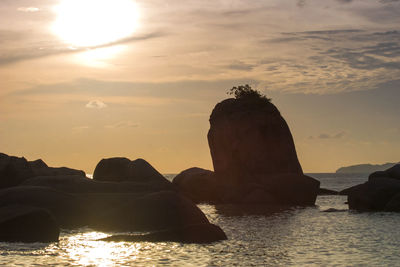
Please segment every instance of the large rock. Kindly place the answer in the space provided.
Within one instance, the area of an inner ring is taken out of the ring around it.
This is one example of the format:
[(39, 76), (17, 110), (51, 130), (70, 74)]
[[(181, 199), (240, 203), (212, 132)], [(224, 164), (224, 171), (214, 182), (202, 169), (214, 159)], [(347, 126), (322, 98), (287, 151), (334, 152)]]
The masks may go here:
[(48, 210), (56, 219), (62, 228), (68, 228), (70, 229), (87, 225), (86, 215), (88, 214), (87, 211), (85, 199), (75, 195), (61, 192), (46, 187), (32, 186), (16, 186), (0, 190), (0, 207), (15, 205), (31, 206)]
[(127, 242), (171, 242), (194, 243), (210, 243), (227, 239), (226, 235), (221, 228), (213, 224), (198, 224), (194, 225), (189, 225), (182, 228), (177, 228), (154, 232), (146, 234), (136, 235), (115, 235), (105, 238), (104, 238), (99, 241), (107, 241), (118, 242), (122, 241)]
[(382, 171), (378, 171), (373, 173), (369, 175), (369, 179), (383, 177), (389, 178), (396, 179), (400, 180), (400, 164), (397, 164), (392, 167), (386, 170)]
[(43, 209), (26, 206), (14, 205), (12, 206), (0, 207), (0, 241), (7, 242), (53, 242), (58, 241), (60, 230), (58, 224), (53, 217), (47, 210)]
[(86, 176), (84, 171), (72, 169), (64, 167), (55, 168), (53, 167), (48, 167), (46, 163), (41, 159), (33, 161), (27, 161), (24, 157), (21, 158), (13, 156), (9, 156), (3, 153), (0, 153), (0, 189), (18, 185), (30, 178), (38, 176), (47, 176), (70, 175), (77, 175), (85, 177)]
[(91, 179), (78, 175), (58, 175), (56, 176), (40, 176), (27, 179), (20, 185), (31, 186), (42, 186), (51, 188), (55, 190), (67, 193), (146, 193), (162, 191), (173, 191), (173, 187), (170, 183), (146, 182), (141, 183), (125, 181), (117, 182), (99, 181)]
[[(227, 99), (216, 105), (210, 117), (210, 129), (208, 133), (208, 139), (216, 177), (219, 188), (223, 188), (220, 194), (224, 200), (221, 202), (239, 202), (243, 199), (252, 203), (260, 199), (260, 203), (265, 203), (276, 205), (314, 205), (319, 187), (319, 181), (304, 175), (297, 156), (292, 136), (287, 124), (276, 107), (265, 98), (247, 98)], [(258, 198), (246, 197), (253, 192), (258, 194)], [(264, 191), (267, 197), (262, 196)]]
[(180, 192), (184, 194), (189, 198), (196, 203), (200, 203), (204, 202), (213, 203), (220, 202), (220, 196), (218, 192), (218, 187), (214, 173), (214, 172), (200, 168), (194, 167), (183, 171), (174, 178), (172, 183), (177, 187)]
[(395, 210), (394, 203), (393, 201), (390, 205), (390, 208), (387, 208), (388, 204), (394, 199), (396, 195), (400, 193), (400, 180), (389, 178), (383, 178), (372, 178), (367, 182), (363, 184), (357, 185), (347, 189), (342, 193), (348, 195), (348, 200), (349, 208), (354, 210), (363, 211), (374, 211)]
[(65, 167), (49, 167), (43, 160), (39, 159), (34, 161), (29, 161), (29, 165), (31, 166), (34, 176), (48, 176), (69, 175), (76, 175), (86, 177), (85, 171), (73, 169)]
[(101, 230), (124, 231), (154, 231), (175, 228), (181, 228), (186, 225), (208, 223), (207, 219), (201, 211), (194, 203), (180, 195), (172, 191), (165, 191), (149, 193), (108, 193), (102, 194), (98, 193), (74, 194), (57, 191), (47, 187), (33, 186), (18, 186), (0, 190), (0, 207), (15, 205), (27, 205), (48, 210), (56, 219), (59, 223), (61, 227), (71, 229), (84, 226), (88, 226), (92, 228)]
[(169, 184), (170, 182), (161, 174), (146, 161), (142, 159), (137, 159), (133, 161), (126, 158), (119, 157), (115, 158), (102, 159), (97, 165), (94, 172), (93, 177), (94, 180), (103, 181), (114, 181), (112, 182), (126, 181), (142, 183), (158, 183)]
[(379, 171), (372, 173), (369, 177), (367, 182), (342, 190), (339, 194), (348, 196), (348, 203), (350, 209), (361, 211), (400, 211), (400, 164), (398, 164), (384, 171)]
[(25, 158), (21, 158), (7, 155), (0, 152), (0, 189), (12, 186), (16, 186), (28, 178), (34, 176), (34, 174), (28, 162)]

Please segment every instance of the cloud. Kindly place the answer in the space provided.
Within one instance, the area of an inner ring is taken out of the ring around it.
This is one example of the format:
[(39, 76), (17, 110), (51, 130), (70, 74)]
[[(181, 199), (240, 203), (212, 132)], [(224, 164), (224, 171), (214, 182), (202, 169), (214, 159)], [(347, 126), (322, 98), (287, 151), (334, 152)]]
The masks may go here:
[(89, 127), (91, 126), (77, 126), (72, 128), (72, 133), (75, 134), (81, 133), (91, 128)]
[(27, 13), (32, 12), (36, 12), (40, 11), (40, 9), (36, 7), (19, 7), (17, 10), (21, 12), (29, 12)]
[(85, 105), (86, 108), (97, 109), (102, 109), (107, 107), (107, 105), (103, 102), (99, 100), (92, 100)]
[(346, 133), (343, 131), (341, 132), (340, 132), (336, 134), (331, 134), (321, 133), (320, 135), (313, 137), (315, 136), (309, 136), (309, 139), (340, 139), (344, 137), (345, 137)]
[[(139, 36), (132, 36), (125, 38), (112, 42), (101, 45), (89, 47), (67, 47), (63, 45), (49, 42), (47, 46), (44, 46), (41, 42), (37, 45), (34, 45), (28, 48), (21, 50), (9, 51), (6, 53), (0, 54), (0, 66), (14, 63), (26, 60), (36, 59), (55, 55), (75, 53), (82, 52), (86, 51), (90, 49), (104, 48), (122, 44), (130, 43), (134, 42), (147, 40), (164, 36), (166, 33), (158, 32), (154, 32), (145, 35)], [(19, 35), (15, 32), (7, 32), (3, 31), (2, 34), (6, 34), (12, 37)]]
[(122, 121), (118, 122), (114, 124), (109, 125), (105, 125), (104, 127), (109, 129), (126, 128), (135, 128), (139, 126), (139, 125), (130, 121)]
[(347, 4), (353, 2), (353, 0), (335, 0), (340, 3)]
[(236, 70), (251, 71), (257, 65), (249, 64), (245, 63), (241, 61), (237, 61), (225, 67), (232, 70)]
[(304, 7), (306, 4), (306, 0), (298, 0), (297, 2), (297, 6), (300, 7)]

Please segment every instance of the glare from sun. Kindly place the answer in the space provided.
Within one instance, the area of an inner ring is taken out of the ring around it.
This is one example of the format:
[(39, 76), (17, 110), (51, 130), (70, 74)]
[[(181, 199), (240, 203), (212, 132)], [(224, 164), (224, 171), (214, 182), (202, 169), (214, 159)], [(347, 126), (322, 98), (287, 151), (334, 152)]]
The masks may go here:
[(65, 42), (73, 46), (80, 47), (94, 47), (115, 42), (121, 39), (128, 37), (133, 34), (137, 26), (138, 12), (136, 4), (131, 0), (61, 0), (59, 4), (55, 7), (56, 19), (52, 27), (53, 32)]

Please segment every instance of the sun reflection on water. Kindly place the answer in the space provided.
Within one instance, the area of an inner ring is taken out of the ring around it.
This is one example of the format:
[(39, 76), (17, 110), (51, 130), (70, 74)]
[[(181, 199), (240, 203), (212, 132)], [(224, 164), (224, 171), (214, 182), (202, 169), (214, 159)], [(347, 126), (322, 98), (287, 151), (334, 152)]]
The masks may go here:
[(64, 241), (66, 245), (66, 253), (72, 261), (81, 266), (111, 266), (122, 259), (129, 259), (129, 261), (134, 261), (142, 248), (142, 243), (137, 243), (113, 242), (95, 241), (110, 235), (100, 232), (93, 231), (69, 236)]

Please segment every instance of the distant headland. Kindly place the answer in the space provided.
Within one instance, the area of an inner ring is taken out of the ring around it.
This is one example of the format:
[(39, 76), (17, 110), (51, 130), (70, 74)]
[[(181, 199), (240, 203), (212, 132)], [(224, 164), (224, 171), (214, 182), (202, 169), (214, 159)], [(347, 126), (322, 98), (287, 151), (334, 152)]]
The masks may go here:
[(371, 173), (377, 171), (382, 171), (392, 167), (399, 163), (387, 163), (383, 164), (361, 164), (342, 167), (336, 170), (336, 173)]

